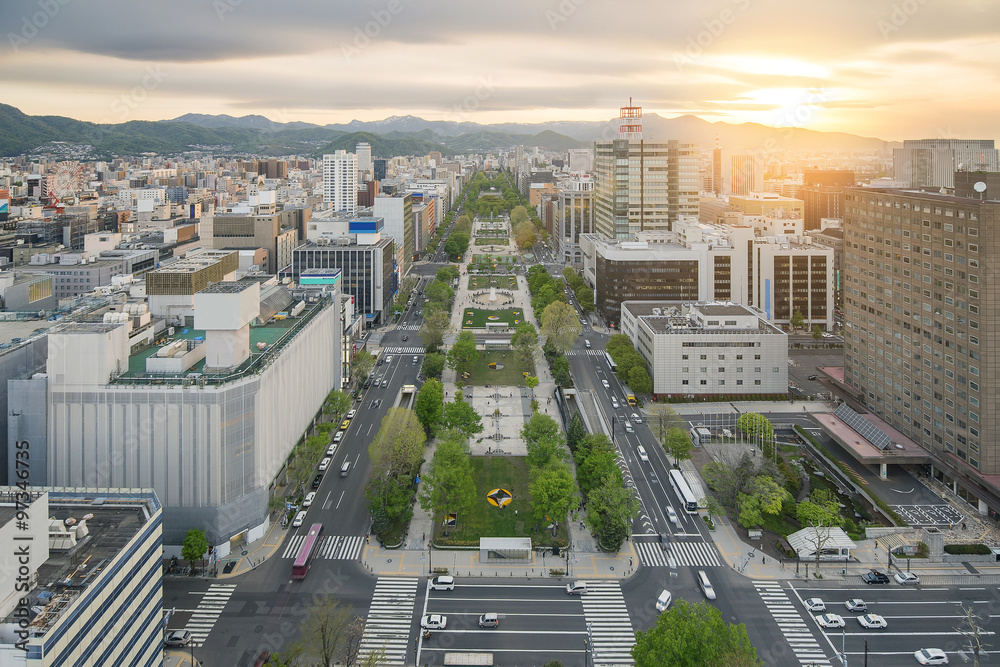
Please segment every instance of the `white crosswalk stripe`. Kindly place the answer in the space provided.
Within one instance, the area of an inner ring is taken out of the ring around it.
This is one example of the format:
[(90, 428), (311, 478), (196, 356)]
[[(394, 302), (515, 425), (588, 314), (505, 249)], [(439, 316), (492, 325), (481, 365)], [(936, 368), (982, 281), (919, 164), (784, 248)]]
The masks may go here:
[[(324, 536), (320, 541), (316, 554), (316, 558), (333, 559), (344, 559), (349, 560), (359, 558), (365, 538), (361, 536)], [(292, 536), (286, 545), (281, 557), (294, 559), (298, 553), (305, 536), (305, 534)]]
[(763, 582), (754, 582), (755, 588), (788, 642), (792, 651), (801, 664), (811, 666), (832, 665), (812, 631), (813, 625), (803, 616), (802, 609), (791, 601), (779, 582)]
[(568, 350), (565, 354), (568, 356), (592, 356), (603, 357), (605, 353), (603, 349), (586, 349), (582, 350)]
[(384, 650), (384, 658), (379, 661), (379, 665), (396, 665), (403, 666), (407, 657), (410, 628), (413, 622), (413, 610), (415, 605), (418, 582), (418, 578), (388, 577), (379, 577), (375, 589), (362, 637), (359, 652), (359, 662), (368, 655), (380, 649)]
[(205, 593), (191, 617), (183, 628), (191, 632), (191, 641), (194, 646), (198, 647), (203, 645), (223, 610), (236, 588), (236, 584), (212, 584)]
[(424, 354), (425, 350), (421, 347), (388, 347), (384, 349), (384, 354)]
[(722, 566), (716, 546), (712, 544), (701, 542), (687, 542), (675, 541), (667, 545), (667, 549), (663, 549), (659, 542), (634, 542), (641, 564), (648, 566), (686, 566), (715, 567)]
[(592, 651), (592, 666), (597, 667), (616, 665), (633, 665), (634, 661), (631, 655), (631, 649), (635, 642), (634, 633), (625, 602), (621, 590), (619, 580), (609, 581), (587, 581), (587, 591), (582, 597), (585, 619), (591, 625)]
[(408, 324), (396, 325), (396, 330), (408, 331), (412, 331), (419, 330), (421, 326), (420, 324), (415, 324), (412, 323)]

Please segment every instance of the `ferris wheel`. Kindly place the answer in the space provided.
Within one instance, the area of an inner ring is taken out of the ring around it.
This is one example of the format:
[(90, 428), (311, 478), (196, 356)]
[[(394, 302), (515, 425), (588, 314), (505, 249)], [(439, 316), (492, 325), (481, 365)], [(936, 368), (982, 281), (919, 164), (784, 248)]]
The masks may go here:
[(46, 176), (46, 190), (50, 208), (64, 203), (73, 198), (82, 186), (83, 166), (76, 162), (61, 162)]

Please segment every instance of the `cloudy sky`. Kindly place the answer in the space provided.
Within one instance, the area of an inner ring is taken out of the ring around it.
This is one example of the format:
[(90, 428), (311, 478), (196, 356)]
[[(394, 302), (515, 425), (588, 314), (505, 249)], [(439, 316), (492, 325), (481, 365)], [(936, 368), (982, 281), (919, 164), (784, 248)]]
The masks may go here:
[(945, 137), (995, 138), (1000, 109), (1000, 9), (996, 0), (513, 0), (497, 3), (467, 0), (6, 0), (0, 3), (0, 23), (7, 35), (0, 47), (0, 100), (33, 115), (63, 115), (96, 122), (168, 119), (187, 113), (261, 114), (278, 121), (299, 120), (323, 124), (410, 114), (427, 118), (484, 122), (567, 120), (607, 120), (631, 97), (647, 111), (667, 116), (694, 114), (711, 121), (754, 122), (841, 131), (889, 139)]

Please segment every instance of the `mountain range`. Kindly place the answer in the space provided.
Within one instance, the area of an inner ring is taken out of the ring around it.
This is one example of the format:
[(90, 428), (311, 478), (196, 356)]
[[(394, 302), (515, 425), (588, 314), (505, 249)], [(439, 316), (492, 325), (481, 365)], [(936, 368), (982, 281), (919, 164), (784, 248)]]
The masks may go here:
[[(189, 114), (165, 121), (133, 121), (117, 124), (96, 124), (60, 116), (29, 116), (14, 107), (0, 103), (0, 156), (13, 156), (42, 151), (53, 142), (91, 145), (91, 157), (125, 156), (146, 153), (170, 154), (193, 150), (210, 150), (219, 155), (248, 154), (272, 156), (292, 155), (316, 157), (340, 149), (353, 151), (360, 140), (371, 143), (373, 156), (422, 155), (438, 150), (447, 157), (459, 153), (503, 150), (516, 145), (535, 146), (551, 152), (589, 146), (595, 140), (617, 137), (617, 122), (559, 121), (540, 123), (505, 123), (488, 125), (467, 121), (434, 121), (412, 116), (394, 116), (378, 121), (355, 120), (345, 124), (318, 125), (304, 122), (278, 122), (259, 115), (244, 116)], [(829, 133), (797, 128), (777, 128), (754, 123), (709, 122), (691, 115), (668, 118), (648, 113), (642, 119), (645, 139), (654, 140), (677, 139), (706, 148), (718, 144), (730, 148), (784, 150), (839, 151), (872, 151), (900, 145), (845, 133)]]

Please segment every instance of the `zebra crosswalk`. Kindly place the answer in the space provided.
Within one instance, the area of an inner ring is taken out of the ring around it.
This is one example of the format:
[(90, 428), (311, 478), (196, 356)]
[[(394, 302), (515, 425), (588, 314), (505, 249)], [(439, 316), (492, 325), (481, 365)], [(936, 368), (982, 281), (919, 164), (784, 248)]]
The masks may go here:
[[(321, 539), (316, 552), (316, 558), (340, 560), (351, 560), (359, 558), (365, 540), (364, 536), (326, 536)], [(291, 537), (288, 541), (282, 554), (281, 558), (295, 558), (305, 537), (305, 533)]]
[(422, 354), (426, 351), (421, 347), (388, 347), (383, 349), (385, 354)]
[(378, 577), (362, 637), (358, 654), (360, 664), (369, 655), (380, 650), (384, 652), (382, 659), (377, 662), (381, 665), (404, 665), (407, 657), (407, 650), (417, 592), (418, 579), (407, 577)]
[(587, 581), (587, 591), (582, 597), (585, 620), (590, 631), (592, 658), (592, 665), (599, 667), (614, 665), (633, 665), (634, 661), (631, 655), (631, 649), (635, 642), (635, 636), (624, 599), (621, 590), (619, 580), (610, 581)]
[(790, 600), (779, 582), (765, 581), (754, 582), (754, 586), (789, 644), (792, 652), (802, 665), (815, 666), (832, 665), (812, 632), (812, 626), (802, 615), (802, 609)]
[(202, 597), (197, 607), (184, 627), (185, 630), (190, 631), (192, 644), (196, 647), (202, 646), (207, 638), (236, 588), (236, 584), (212, 584)]
[(420, 324), (409, 323), (407, 324), (401, 324), (396, 326), (396, 330), (408, 331), (412, 331), (419, 330), (421, 326)]
[(666, 549), (663, 549), (661, 544), (656, 542), (642, 542), (636, 541), (635, 545), (641, 564), (648, 566), (685, 566), (716, 567), (721, 566), (718, 551), (714, 544), (702, 542), (689, 542), (675, 541), (668, 544)]
[(585, 349), (583, 350), (569, 350), (564, 353), (568, 356), (587, 356), (604, 357), (605, 351), (601, 349)]

